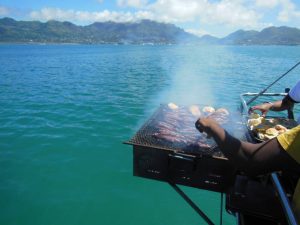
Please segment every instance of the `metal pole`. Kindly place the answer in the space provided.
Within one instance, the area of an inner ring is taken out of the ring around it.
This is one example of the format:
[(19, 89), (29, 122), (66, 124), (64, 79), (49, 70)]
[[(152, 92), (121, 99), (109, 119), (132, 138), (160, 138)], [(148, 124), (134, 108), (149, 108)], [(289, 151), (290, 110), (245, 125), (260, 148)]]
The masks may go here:
[(197, 212), (207, 223), (207, 224), (211, 225), (215, 225), (214, 224), (200, 208), (185, 194), (176, 184), (172, 183), (169, 182), (169, 183), (182, 198)]
[(235, 214), (236, 218), (236, 225), (240, 225), (240, 214), (238, 213)]
[(290, 72), (297, 67), (300, 63), (299, 61), (298, 63), (297, 63), (291, 68), (286, 72), (279, 77), (273, 82), (264, 89), (258, 93), (259, 94), (255, 96), (248, 101), (247, 104), (248, 105), (250, 104), (255, 100), (261, 95), (265, 92), (268, 90), (266, 89), (268, 89), (278, 81), (281, 79)]
[(220, 225), (222, 225), (223, 215), (223, 192), (221, 192), (221, 198), (220, 203), (221, 201), (220, 206)]
[(276, 189), (279, 196), (280, 200), (281, 203), (289, 225), (298, 225), (297, 221), (296, 220), (293, 212), (291, 208), (290, 203), (280, 182), (278, 177), (276, 173), (272, 173), (271, 176), (272, 181)]

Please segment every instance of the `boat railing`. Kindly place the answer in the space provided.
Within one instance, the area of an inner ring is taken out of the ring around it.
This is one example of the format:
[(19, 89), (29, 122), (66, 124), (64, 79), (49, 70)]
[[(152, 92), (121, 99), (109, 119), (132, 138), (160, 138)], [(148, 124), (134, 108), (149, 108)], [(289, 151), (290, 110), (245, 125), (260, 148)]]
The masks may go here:
[[(248, 114), (249, 108), (249, 107), (245, 98), (248, 97), (252, 97), (257, 95), (260, 93), (256, 93), (246, 92), (248, 93), (244, 93), (240, 95), (241, 105), (242, 112), (241, 110), (241, 112), (245, 114)], [(287, 95), (287, 93), (265, 93), (261, 94), (261, 96), (276, 97), (276, 96), (283, 97)]]
[[(283, 187), (281, 184), (278, 176), (276, 172), (271, 174), (271, 179), (275, 189), (278, 194), (280, 202), (284, 211), (287, 221), (289, 225), (295, 225), (299, 224), (297, 222), (293, 211), (289, 200)], [(241, 103), (241, 111), (243, 115), (248, 115), (249, 109), (249, 107), (245, 98), (258, 95), (258, 93), (253, 93), (247, 92), (249, 93), (244, 93), (240, 95)], [(266, 96), (273, 97), (279, 96), (283, 97), (287, 95), (287, 93), (264, 93), (260, 95), (262, 96)]]

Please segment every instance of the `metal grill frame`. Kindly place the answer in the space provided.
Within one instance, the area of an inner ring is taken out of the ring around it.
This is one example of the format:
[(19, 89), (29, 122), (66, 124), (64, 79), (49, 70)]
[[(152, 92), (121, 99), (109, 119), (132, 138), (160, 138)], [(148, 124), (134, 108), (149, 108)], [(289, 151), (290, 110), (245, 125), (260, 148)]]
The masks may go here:
[[(168, 145), (173, 147), (167, 147), (169, 141), (163, 141), (157, 139), (154, 141), (155, 137), (149, 137), (156, 132), (149, 132), (150, 128), (159, 130), (153, 127), (157, 121), (157, 117), (158, 118), (162, 116), (163, 110), (169, 110), (166, 105), (161, 105), (152, 115), (142, 126), (131, 139), (123, 143), (126, 144), (161, 150), (163, 150), (175, 153), (180, 153), (198, 156), (201, 157), (205, 156), (210, 157), (222, 158), (226, 159), (226, 158), (219, 149), (213, 139), (207, 141), (212, 147), (198, 147), (193, 149), (186, 145), (181, 146), (177, 144), (171, 143)], [(147, 144), (150, 142), (155, 142), (154, 144)], [(143, 138), (145, 140), (139, 140)]]
[[(219, 150), (217, 147), (200, 149), (200, 152), (187, 152), (182, 149), (169, 148), (164, 146), (150, 145), (136, 140), (147, 129), (162, 111), (164, 107), (162, 104), (141, 127), (138, 131), (135, 136), (125, 143), (133, 146), (133, 175), (135, 176), (188, 186), (216, 192), (227, 192), (234, 182), (236, 174), (235, 168), (232, 164)], [(212, 153), (221, 153), (221, 154), (207, 154), (209, 150)]]

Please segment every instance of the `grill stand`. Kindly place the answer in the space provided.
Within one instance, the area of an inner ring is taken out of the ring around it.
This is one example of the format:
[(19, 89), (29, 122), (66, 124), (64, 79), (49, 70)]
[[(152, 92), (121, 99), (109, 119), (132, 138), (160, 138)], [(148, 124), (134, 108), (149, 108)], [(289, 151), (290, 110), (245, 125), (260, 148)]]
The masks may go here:
[[(176, 184), (169, 182), (169, 185), (185, 200), (197, 213), (201, 217), (205, 220), (207, 224), (211, 225), (215, 225), (214, 224), (202, 210), (186, 195)], [(222, 206), (221, 208), (220, 217), (220, 222), (222, 225)], [(223, 195), (223, 193), (221, 196), (221, 206), (224, 205), (222, 203)]]

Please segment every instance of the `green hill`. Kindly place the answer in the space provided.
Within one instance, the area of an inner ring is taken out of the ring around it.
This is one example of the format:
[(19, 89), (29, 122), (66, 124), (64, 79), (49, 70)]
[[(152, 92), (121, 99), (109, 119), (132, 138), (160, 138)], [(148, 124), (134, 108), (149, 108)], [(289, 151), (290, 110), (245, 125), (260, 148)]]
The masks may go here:
[(266, 28), (259, 32), (252, 30), (251, 31), (239, 30), (230, 34), (226, 37), (217, 39), (211, 36), (209, 41), (205, 41), (208, 37), (201, 37), (200, 39), (201, 43), (210, 44), (212, 39), (214, 44), (233, 45), (300, 45), (300, 29), (283, 26), (281, 27), (270, 27)]
[(85, 26), (79, 26), (69, 22), (49, 21), (44, 23), (37, 21), (17, 21), (11, 18), (2, 18), (0, 21), (0, 42), (25, 43), (37, 42), (46, 43), (96, 43), (141, 44), (149, 43), (158, 44), (183, 43), (213, 44), (230, 45), (300, 45), (300, 29), (282, 26), (283, 27), (268, 27), (259, 32), (252, 30), (249, 31), (241, 30), (234, 32), (223, 38), (219, 38), (209, 35), (205, 35), (200, 38), (196, 36), (186, 32), (182, 29), (171, 24), (154, 22), (149, 20), (143, 20), (133, 23), (98, 22)]
[(189, 42), (198, 40), (199, 38), (171, 24), (160, 23), (148, 20), (144, 20), (134, 23), (125, 23), (105, 22), (101, 23), (97, 22), (86, 26), (78, 26), (69, 22), (47, 21), (49, 22), (44, 23), (36, 21), (19, 21), (9, 18), (0, 19), (0, 42), (34, 42), (57, 43), (132, 43), (136, 44), (143, 43), (170, 43)]

